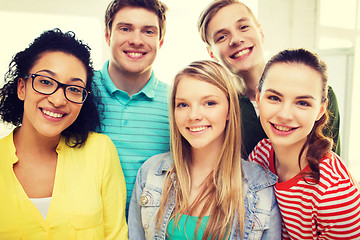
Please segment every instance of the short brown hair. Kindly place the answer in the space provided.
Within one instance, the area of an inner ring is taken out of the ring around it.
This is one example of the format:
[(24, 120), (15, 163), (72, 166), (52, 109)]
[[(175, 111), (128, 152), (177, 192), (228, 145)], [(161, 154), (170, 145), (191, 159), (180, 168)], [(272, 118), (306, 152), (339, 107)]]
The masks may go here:
[(255, 22), (256, 25), (259, 26), (259, 24), (255, 16), (249, 7), (247, 6), (243, 3), (237, 0), (215, 0), (205, 8), (199, 17), (197, 25), (198, 26), (198, 30), (200, 34), (202, 41), (208, 44), (209, 45), (211, 45), (207, 35), (207, 28), (209, 23), (219, 10), (223, 8), (232, 4), (238, 3), (245, 7)]
[(159, 22), (160, 33), (159, 36), (160, 40), (162, 40), (165, 34), (166, 26), (166, 15), (167, 9), (168, 9), (166, 5), (160, 1), (156, 0), (114, 0), (109, 3), (109, 4), (106, 10), (105, 15), (105, 24), (106, 30), (110, 36), (111, 32), (112, 24), (115, 16), (118, 11), (124, 7), (138, 7), (143, 8), (149, 10), (153, 12), (158, 16)]

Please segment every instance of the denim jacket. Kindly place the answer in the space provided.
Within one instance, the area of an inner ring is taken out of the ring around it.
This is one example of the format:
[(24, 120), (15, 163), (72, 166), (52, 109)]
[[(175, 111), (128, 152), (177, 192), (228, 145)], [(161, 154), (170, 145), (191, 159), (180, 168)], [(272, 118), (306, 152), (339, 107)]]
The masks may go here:
[[(156, 216), (159, 209), (163, 188), (167, 173), (172, 169), (174, 163), (170, 152), (152, 156), (141, 167), (138, 172), (130, 203), (128, 219), (129, 235), (129, 240), (140, 240), (144, 239), (153, 240), (158, 240), (166, 238), (167, 225), (175, 205), (175, 200), (167, 203), (164, 219), (160, 229), (156, 228)], [(244, 231), (244, 240), (264, 239), (274, 240), (281, 239), (281, 217), (273, 189), (273, 185), (278, 181), (276, 176), (255, 163), (242, 160), (242, 168), (243, 174), (245, 214)], [(236, 235), (236, 221), (234, 221), (229, 239), (241, 239), (238, 233)], [(176, 194), (176, 188), (170, 190), (170, 195)]]

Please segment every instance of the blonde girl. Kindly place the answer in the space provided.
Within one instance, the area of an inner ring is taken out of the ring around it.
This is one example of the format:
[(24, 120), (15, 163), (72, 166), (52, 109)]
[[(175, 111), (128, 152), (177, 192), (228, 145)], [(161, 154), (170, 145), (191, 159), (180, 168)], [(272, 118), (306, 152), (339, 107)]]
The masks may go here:
[(271, 186), (276, 182), (276, 177), (271, 172), (267, 172), (260, 166), (241, 159), (240, 111), (238, 101), (238, 92), (232, 75), (222, 66), (212, 61), (198, 61), (192, 63), (177, 74), (174, 81), (170, 101), (170, 114), (171, 152), (154, 156), (145, 162), (138, 173), (130, 205), (129, 216), (129, 239), (269, 239), (279, 239), (281, 222)]

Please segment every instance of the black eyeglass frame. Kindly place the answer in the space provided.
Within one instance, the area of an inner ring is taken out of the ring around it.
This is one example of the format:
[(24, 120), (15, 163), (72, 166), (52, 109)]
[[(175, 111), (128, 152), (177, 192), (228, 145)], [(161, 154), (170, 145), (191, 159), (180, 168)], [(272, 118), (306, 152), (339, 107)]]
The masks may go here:
[[(26, 76), (25, 79), (30, 78), (32, 78), (32, 86), (33, 90), (41, 94), (48, 95), (50, 95), (54, 93), (60, 88), (62, 88), (63, 89), (65, 98), (69, 101), (78, 104), (83, 104), (87, 98), (89, 94), (91, 94), (90, 90), (89, 92), (85, 87), (77, 86), (79, 85), (64, 84), (58, 81), (51, 77), (39, 74), (30, 74)], [(45, 77), (50, 79), (57, 83), (57, 86), (55, 90), (51, 93), (44, 93), (39, 91), (35, 89), (34, 84), (34, 79), (38, 76)], [(85, 90), (86, 95), (85, 96), (81, 102), (77, 102), (69, 99), (66, 94), (66, 88), (69, 87), (78, 87), (84, 90)]]

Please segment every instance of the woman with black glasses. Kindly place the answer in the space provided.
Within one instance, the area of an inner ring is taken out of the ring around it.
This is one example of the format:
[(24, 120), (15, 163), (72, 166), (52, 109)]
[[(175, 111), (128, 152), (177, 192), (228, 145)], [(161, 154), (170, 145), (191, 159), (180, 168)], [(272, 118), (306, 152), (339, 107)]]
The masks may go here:
[(125, 219), (125, 206), (126, 192), (124, 178), (116, 150), (110, 139), (104, 135), (91, 132), (99, 126), (98, 103), (91, 92), (92, 86), (93, 69), (88, 46), (75, 38), (75, 34), (71, 32), (62, 33), (58, 28), (43, 33), (31, 43), (29, 47), (14, 56), (5, 77), (5, 85), (0, 90), (0, 116), (3, 121), (15, 125), (16, 129), (0, 141), (0, 239), (127, 239), (127, 227)]

